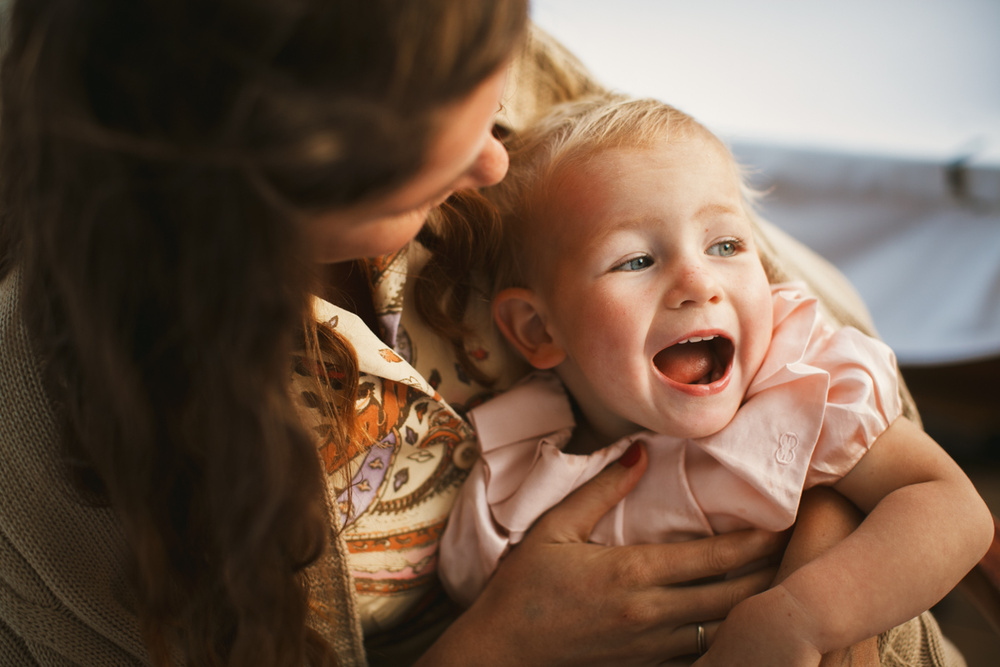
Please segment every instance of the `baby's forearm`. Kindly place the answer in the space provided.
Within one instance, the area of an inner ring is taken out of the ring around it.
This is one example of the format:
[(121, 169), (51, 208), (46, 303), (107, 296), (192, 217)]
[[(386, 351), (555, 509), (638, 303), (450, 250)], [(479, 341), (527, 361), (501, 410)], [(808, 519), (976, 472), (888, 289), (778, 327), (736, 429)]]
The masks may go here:
[(855, 532), (822, 556), (800, 568), (766, 594), (759, 609), (783, 618), (785, 632), (794, 632), (822, 653), (848, 646), (906, 621), (931, 607), (953, 588), (984, 554), (992, 538), (992, 519), (984, 503), (963, 475), (905, 486), (885, 496)]
[(787, 576), (774, 587), (737, 605), (719, 629), (711, 647), (698, 666), (741, 664), (752, 665), (817, 665), (822, 655), (853, 645), (910, 619), (937, 603), (979, 560), (993, 541), (992, 515), (965, 474), (935, 442), (905, 418), (895, 420), (835, 488), (868, 515), (856, 530), (813, 560), (807, 560), (837, 539), (819, 531), (820, 548), (800, 550), (793, 560), (802, 566), (788, 574), (795, 564), (783, 565), (781, 575)]

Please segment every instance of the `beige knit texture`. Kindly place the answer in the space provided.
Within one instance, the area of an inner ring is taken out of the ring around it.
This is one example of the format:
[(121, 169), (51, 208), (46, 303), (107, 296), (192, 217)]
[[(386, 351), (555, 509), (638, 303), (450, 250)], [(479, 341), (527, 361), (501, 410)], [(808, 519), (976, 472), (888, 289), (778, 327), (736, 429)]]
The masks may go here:
[(140, 665), (148, 662), (137, 624), (123, 566), (127, 549), (118, 520), (111, 510), (81, 505), (61, 472), (56, 421), (41, 386), (40, 370), (19, 314), (19, 273), (15, 270), (0, 285), (0, 519), (0, 665)]
[[(148, 664), (148, 656), (140, 635), (133, 597), (125, 576), (128, 550), (118, 518), (112, 510), (82, 505), (63, 475), (56, 422), (40, 382), (41, 371), (20, 316), (19, 272), (15, 271), (0, 283), (0, 515), (0, 663), (1, 667), (26, 665), (115, 667)], [(331, 643), (342, 667), (365, 665), (360, 625), (354, 610), (353, 586), (344, 561), (345, 550), (332, 529), (328, 532), (328, 547), (319, 561), (308, 571), (312, 596), (312, 625)], [(174, 665), (185, 664), (180, 655), (174, 654)]]

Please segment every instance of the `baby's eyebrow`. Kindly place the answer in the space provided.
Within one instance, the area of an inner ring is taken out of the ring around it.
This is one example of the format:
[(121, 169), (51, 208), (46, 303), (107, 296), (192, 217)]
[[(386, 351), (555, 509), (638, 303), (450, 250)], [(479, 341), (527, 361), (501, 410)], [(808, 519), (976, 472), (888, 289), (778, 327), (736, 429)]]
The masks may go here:
[(591, 244), (597, 244), (602, 242), (612, 235), (624, 232), (646, 229), (658, 224), (657, 218), (645, 216), (638, 217), (609, 218), (601, 228), (590, 237)]
[(696, 220), (697, 219), (713, 215), (726, 214), (736, 214), (739, 212), (734, 208), (726, 204), (718, 203), (709, 203), (700, 208), (695, 215)]

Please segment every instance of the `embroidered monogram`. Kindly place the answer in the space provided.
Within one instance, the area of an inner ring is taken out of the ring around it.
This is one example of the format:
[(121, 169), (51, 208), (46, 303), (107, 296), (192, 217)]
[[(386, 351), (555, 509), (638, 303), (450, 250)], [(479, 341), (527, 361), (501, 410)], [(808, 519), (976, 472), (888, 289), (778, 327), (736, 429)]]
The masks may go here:
[(785, 465), (792, 463), (795, 458), (795, 450), (799, 443), (798, 438), (794, 433), (785, 433), (780, 436), (778, 448), (775, 453), (775, 457), (778, 462)]

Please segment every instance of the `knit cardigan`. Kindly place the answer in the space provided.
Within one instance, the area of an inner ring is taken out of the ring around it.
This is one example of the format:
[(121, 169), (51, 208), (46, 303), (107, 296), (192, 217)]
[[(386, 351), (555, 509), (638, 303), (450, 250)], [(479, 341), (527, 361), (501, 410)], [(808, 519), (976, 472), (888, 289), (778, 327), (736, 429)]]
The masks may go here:
[[(55, 416), (41, 384), (41, 368), (20, 314), (21, 293), (19, 272), (14, 270), (0, 284), (0, 515), (0, 665), (79, 665), (116, 667), (149, 664), (149, 657), (140, 634), (135, 597), (127, 578), (128, 549), (119, 519), (113, 509), (82, 504), (65, 473)], [(310, 580), (312, 624), (332, 644), (343, 667), (365, 664), (361, 633), (353, 607), (353, 587), (345, 566), (344, 547), (331, 527), (325, 555), (307, 571)], [(184, 664), (178, 653), (173, 664)]]

